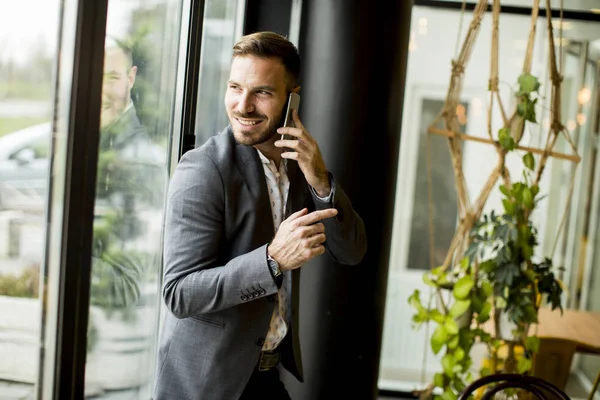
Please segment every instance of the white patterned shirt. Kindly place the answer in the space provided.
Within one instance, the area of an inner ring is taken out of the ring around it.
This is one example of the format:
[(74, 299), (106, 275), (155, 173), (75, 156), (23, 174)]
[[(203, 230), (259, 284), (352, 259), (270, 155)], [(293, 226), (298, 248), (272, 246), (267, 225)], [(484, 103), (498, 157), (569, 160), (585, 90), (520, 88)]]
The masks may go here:
[[(274, 228), (276, 233), (284, 217), (289, 190), (290, 183), (287, 174), (287, 159), (281, 159), (279, 169), (276, 168), (274, 161), (270, 160), (257, 150), (262, 163), (265, 174), (272, 214)], [(278, 346), (285, 336), (290, 325), (291, 317), (291, 271), (282, 271), (283, 277), (281, 286), (276, 297), (274, 311), (271, 320), (268, 333), (264, 344), (262, 350), (273, 350)]]

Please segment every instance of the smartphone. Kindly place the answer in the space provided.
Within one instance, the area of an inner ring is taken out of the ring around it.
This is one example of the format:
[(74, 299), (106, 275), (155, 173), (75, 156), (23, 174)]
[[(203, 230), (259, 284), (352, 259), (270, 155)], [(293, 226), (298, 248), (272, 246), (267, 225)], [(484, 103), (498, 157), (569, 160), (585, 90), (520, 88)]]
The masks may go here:
[[(285, 116), (284, 121), (282, 127), (295, 127), (293, 120), (292, 110), (298, 110), (300, 102), (300, 95), (292, 91), (289, 96), (287, 103)], [(292, 137), (284, 134), (282, 134), (281, 137), (282, 140), (287, 139), (292, 139)]]

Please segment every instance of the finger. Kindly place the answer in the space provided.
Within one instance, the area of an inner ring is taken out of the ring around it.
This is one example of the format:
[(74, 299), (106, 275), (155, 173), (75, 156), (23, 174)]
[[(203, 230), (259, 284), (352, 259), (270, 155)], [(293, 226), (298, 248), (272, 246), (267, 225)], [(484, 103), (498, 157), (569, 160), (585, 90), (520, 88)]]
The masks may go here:
[(320, 223), (316, 223), (311, 225), (301, 226), (299, 228), (299, 233), (300, 237), (307, 238), (313, 237), (314, 236), (325, 232), (325, 228), (324, 224)]
[(312, 245), (313, 248), (317, 246), (321, 245), (326, 241), (326, 237), (325, 233), (320, 233), (320, 234), (312, 236), (310, 239), (311, 239)]
[(292, 149), (296, 150), (299, 145), (299, 140), (297, 139), (281, 139), (283, 140), (278, 140), (274, 142), (274, 143), (276, 147), (280, 147)]
[(283, 152), (281, 155), (282, 158), (291, 159), (292, 159), (297, 161), (299, 157), (298, 156), (298, 152), (294, 151), (286, 151), (288, 152)]
[(323, 223), (319, 222), (309, 226), (311, 236), (312, 235), (314, 235), (325, 232), (325, 226)]
[(335, 217), (338, 213), (337, 209), (333, 208), (326, 209), (314, 211), (310, 213), (299, 218), (300, 222), (305, 225), (311, 225), (324, 219)]
[(323, 244), (320, 244), (316, 245), (311, 249), (314, 255), (312, 256), (314, 257), (322, 254), (325, 253), (325, 248)]
[(300, 210), (291, 214), (290, 215), (286, 220), (292, 220), (297, 219), (307, 214), (308, 213), (308, 209), (306, 208), (304, 208)]
[(293, 113), (292, 115), (294, 123), (296, 127), (302, 129), (300, 130), (304, 130), (304, 127), (299, 117), (297, 109), (293, 109)]
[(280, 134), (285, 134), (298, 138), (302, 135), (302, 129), (300, 129), (296, 127), (281, 127), (277, 128), (277, 133)]

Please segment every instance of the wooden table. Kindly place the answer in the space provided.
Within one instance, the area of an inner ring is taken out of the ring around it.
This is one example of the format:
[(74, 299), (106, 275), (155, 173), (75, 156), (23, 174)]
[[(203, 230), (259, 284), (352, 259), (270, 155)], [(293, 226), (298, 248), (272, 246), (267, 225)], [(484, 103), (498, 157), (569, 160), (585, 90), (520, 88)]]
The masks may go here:
[[(576, 353), (600, 355), (600, 312), (595, 312), (569, 309), (565, 309), (562, 315), (559, 309), (552, 310), (545, 307), (539, 310), (538, 319), (539, 323), (531, 327), (529, 334), (538, 336), (540, 340), (540, 347), (538, 352), (535, 356), (532, 374), (554, 384), (561, 389), (565, 390), (569, 377), (573, 358)], [(493, 318), (482, 326), (485, 331), (491, 333), (495, 331)]]
[(531, 334), (535, 334), (541, 338), (552, 338), (572, 340), (577, 343), (577, 352), (596, 354), (600, 354), (600, 312), (595, 312), (569, 309), (565, 309), (562, 315), (558, 309), (552, 311), (548, 308), (541, 308), (538, 315), (539, 325), (532, 327)]

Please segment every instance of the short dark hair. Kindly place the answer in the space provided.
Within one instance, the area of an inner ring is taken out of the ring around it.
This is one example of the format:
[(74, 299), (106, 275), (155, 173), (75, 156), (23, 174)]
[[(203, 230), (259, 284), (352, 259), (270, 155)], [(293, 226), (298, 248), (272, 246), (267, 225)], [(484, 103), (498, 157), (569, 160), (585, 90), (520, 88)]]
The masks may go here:
[(133, 51), (131, 46), (124, 40), (119, 39), (113, 36), (107, 35), (105, 39), (105, 51), (112, 49), (117, 49), (121, 50), (127, 61), (127, 68), (129, 69), (135, 65), (133, 61)]
[(276, 58), (280, 59), (291, 79), (289, 83), (292, 87), (296, 86), (299, 77), (301, 64), (299, 53), (297, 47), (285, 37), (277, 33), (266, 31), (249, 34), (244, 36), (233, 46), (233, 53), (232, 58), (240, 56), (253, 56), (261, 58)]

